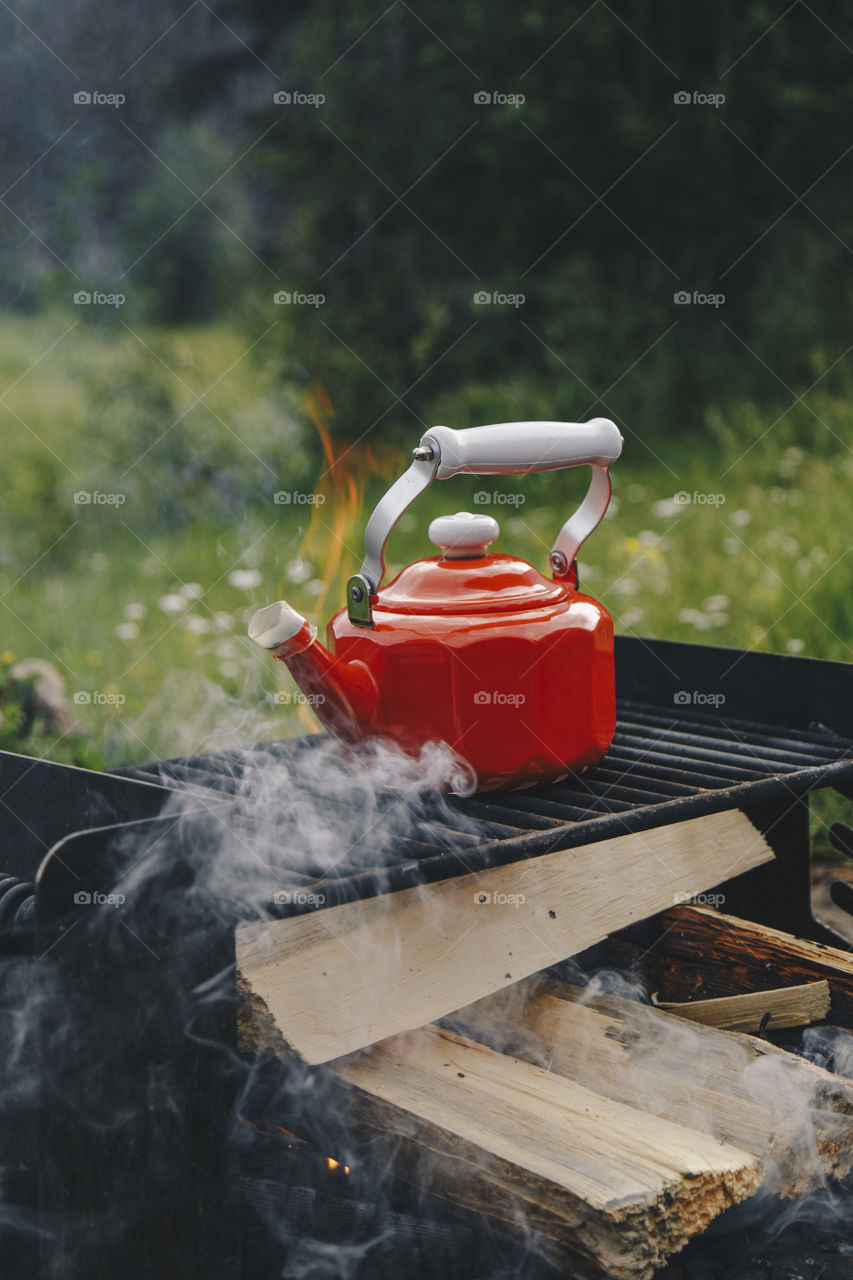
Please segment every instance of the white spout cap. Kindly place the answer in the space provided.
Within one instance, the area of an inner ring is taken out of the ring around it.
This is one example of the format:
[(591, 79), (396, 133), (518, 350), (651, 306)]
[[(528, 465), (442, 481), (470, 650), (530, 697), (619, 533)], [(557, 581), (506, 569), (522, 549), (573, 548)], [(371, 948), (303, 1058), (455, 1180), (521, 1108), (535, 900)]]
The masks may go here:
[(286, 602), (280, 601), (255, 611), (250, 621), (248, 631), (249, 637), (265, 650), (273, 651), (293, 640), (306, 628), (311, 635), (307, 643), (312, 643), (316, 635), (316, 628)]

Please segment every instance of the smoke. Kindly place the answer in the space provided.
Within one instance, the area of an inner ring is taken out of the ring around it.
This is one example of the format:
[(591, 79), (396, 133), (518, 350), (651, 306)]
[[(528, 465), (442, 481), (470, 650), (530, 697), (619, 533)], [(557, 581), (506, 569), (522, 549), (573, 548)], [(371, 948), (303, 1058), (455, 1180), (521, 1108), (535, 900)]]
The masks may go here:
[(853, 1077), (853, 1034), (840, 1028), (830, 1027), (812, 1027), (805, 1030), (802, 1039), (802, 1051), (805, 1057), (819, 1066), (846, 1077)]
[[(373, 740), (354, 750), (329, 737), (320, 735), (297, 742), (259, 742), (250, 752), (224, 753), (222, 774), (203, 774), (205, 756), (198, 760), (198, 781), (215, 780), (228, 798), (198, 790), (191, 773), (163, 810), (163, 820), (174, 824), (174, 836), (185, 849), (193, 878), (188, 893), (213, 905), (226, 904), (229, 918), (238, 910), (241, 919), (257, 917), (271, 907), (292, 905), (288, 896), (315, 880), (373, 871), (379, 880), (383, 871), (405, 859), (409, 843), (421, 845), (425, 826), (433, 829), (445, 819), (445, 840), (449, 846), (454, 831), (475, 833), (477, 824), (449, 806), (445, 791), (470, 786), (471, 779), (453, 752), (439, 744), (426, 744), (417, 756), (408, 756), (386, 740)], [(163, 863), (162, 851), (155, 845), (148, 854), (136, 860), (126, 880), (128, 893), (141, 892)]]
[[(407, 1155), (405, 1139), (381, 1147), (347, 1122), (348, 1098), (326, 1071), (241, 1057), (235, 1039), (234, 927), (320, 904), (309, 896), (346, 892), (351, 875), (367, 890), (386, 887), (395, 869), (476, 832), (441, 789), (459, 781), (453, 753), (432, 746), (415, 759), (380, 741), (357, 753), (321, 736), (301, 742), (269, 742), (196, 759), (177, 783), (166, 763), (161, 777), (175, 787), (159, 817), (102, 837), (80, 838), (59, 850), (64, 867), (53, 865), (51, 919), (42, 921), (35, 958), (7, 958), (0, 988), (6, 1037), (0, 1079), (3, 1182), (0, 1236), (5, 1276), (90, 1277), (120, 1273), (129, 1255), (138, 1256), (138, 1274), (240, 1276), (239, 1241), (258, 1278), (376, 1280), (411, 1270), (419, 1276), (552, 1277), (549, 1265), (431, 1198), (443, 1189), (440, 1162), (416, 1160), (408, 1191), (399, 1180), (397, 1158)], [(770, 1045), (709, 1031), (650, 1007), (638, 978), (609, 968), (586, 974), (574, 962), (560, 971), (576, 988), (573, 1002), (560, 1001), (577, 1018), (597, 1018), (600, 1037), (566, 1036), (559, 1062), (547, 1022), (530, 1019), (541, 986), (519, 983), (467, 1013), (459, 1031), (615, 1098), (763, 1153), (770, 1187), (796, 1173), (796, 1197), (782, 1204), (768, 1192), (727, 1215), (697, 1248), (707, 1258), (768, 1247), (775, 1234), (814, 1228), (836, 1239), (851, 1201), (823, 1172), (834, 1142), (846, 1157), (837, 1101), (853, 1068), (849, 1034), (822, 1027), (807, 1031), (794, 1064)], [(519, 1207), (516, 1228), (535, 1247), (536, 1235)], [(835, 1069), (839, 1096), (815, 1066)]]
[(768, 1042), (737, 1034), (723, 1034), (654, 1009), (638, 976), (605, 969), (586, 975), (571, 961), (556, 968), (561, 984), (543, 978), (512, 987), (444, 1020), (448, 1026), (501, 1052), (570, 1078), (599, 1094), (683, 1125), (758, 1156), (763, 1168), (761, 1192), (725, 1213), (662, 1274), (679, 1278), (694, 1274), (751, 1275), (771, 1250), (792, 1267), (803, 1261), (802, 1275), (812, 1275), (804, 1260), (819, 1250), (843, 1253), (847, 1245), (853, 1189), (851, 1137), (853, 1094), (844, 1081), (853, 1066), (850, 1032), (827, 1026), (785, 1035), (787, 1053)]
[[(2, 1192), (0, 1218), (0, 1275), (50, 1277), (115, 1275), (129, 1252), (139, 1251), (141, 1274), (227, 1275), (226, 1261), (237, 1254), (240, 1178), (252, 1164), (243, 1112), (255, 1099), (256, 1068), (245, 1066), (236, 1051), (233, 940), (237, 923), (283, 913), (310, 885), (333, 884), (367, 868), (377, 888), (400, 860), (411, 863), (428, 834), (434, 852), (474, 825), (452, 809), (441, 788), (460, 781), (458, 760), (438, 745), (411, 759), (389, 744), (376, 743), (357, 753), (319, 735), (302, 743), (267, 743), (197, 759), (179, 783), (165, 764), (160, 777), (175, 788), (159, 817), (68, 841), (52, 860), (40, 892), (50, 908), (39, 929), (33, 956), (7, 957), (0, 970), (5, 1039), (0, 1070)], [(384, 1245), (383, 1191), (370, 1238), (339, 1262), (345, 1270)], [(312, 1276), (322, 1274), (333, 1245), (298, 1245)], [(302, 1113), (319, 1094), (308, 1075), (285, 1092)], [(328, 1115), (328, 1153), (339, 1143), (332, 1110)], [(273, 1087), (257, 1110), (262, 1114), (282, 1091)], [(169, 1238), (180, 1222), (180, 1247)]]

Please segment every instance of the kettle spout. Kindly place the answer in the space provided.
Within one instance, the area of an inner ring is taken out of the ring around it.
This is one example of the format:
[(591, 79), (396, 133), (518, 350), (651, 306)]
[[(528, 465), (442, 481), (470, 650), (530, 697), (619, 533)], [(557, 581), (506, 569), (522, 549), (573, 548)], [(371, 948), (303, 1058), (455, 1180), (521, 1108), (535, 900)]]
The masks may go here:
[(317, 628), (283, 600), (256, 611), (249, 623), (248, 636), (279, 661), (284, 662), (321, 723), (333, 733), (349, 742), (359, 741), (372, 731), (376, 723), (379, 700), (378, 688), (368, 668), (360, 661), (340, 661), (317, 639)]

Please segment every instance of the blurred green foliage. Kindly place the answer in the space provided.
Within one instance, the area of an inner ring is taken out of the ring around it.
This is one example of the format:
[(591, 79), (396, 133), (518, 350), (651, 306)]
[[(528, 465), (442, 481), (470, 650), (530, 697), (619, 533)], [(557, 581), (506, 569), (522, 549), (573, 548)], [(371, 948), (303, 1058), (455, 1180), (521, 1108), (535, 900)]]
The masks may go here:
[[(706, 409), (752, 400), (763, 410), (787, 390), (803, 396), (817, 379), (840, 396), (851, 386), (846, 353), (853, 215), (849, 199), (852, 17), (840, 0), (777, 11), (764, 3), (681, 5), (672, 0), (617, 0), (607, 5), (424, 0), (419, 5), (226, 0), (216, 9), (155, 0), (126, 24), (103, 0), (77, 0), (78, 25), (57, 14), (50, 19), (82, 82), (98, 84), (112, 67), (128, 99), (120, 110), (76, 108), (65, 76), (42, 73), (37, 43), (17, 37), (0, 50), (0, 95), (21, 122), (5, 156), (11, 212), (0, 226), (1, 300), (20, 311), (68, 301), (76, 288), (119, 287), (127, 297), (122, 319), (170, 325), (221, 320), (254, 336), (276, 326), (262, 357), (281, 382), (320, 381), (337, 408), (332, 429), (346, 438), (410, 438), (436, 419), (436, 404), (453, 394), (460, 426), (510, 416), (580, 417), (605, 412), (647, 442), (702, 432)], [(675, 304), (677, 292), (725, 294), (722, 306)], [(323, 306), (275, 304), (281, 293), (323, 294)], [(520, 305), (476, 303), (480, 291), (525, 297)], [(324, 96), (320, 105), (274, 102), (276, 93)], [(30, 0), (29, 20), (48, 19), (48, 0)], [(28, 113), (19, 109), (35, 76), (42, 88)], [(524, 102), (477, 103), (481, 95), (523, 95)], [(724, 95), (716, 107), (692, 95)], [(84, 323), (107, 324), (92, 307)]]
[[(314, 718), (298, 701), (270, 702), (276, 691), (293, 692), (290, 676), (247, 641), (246, 626), (252, 608), (284, 595), (321, 625), (341, 606), (346, 578), (360, 563), (365, 513), (406, 461), (405, 450), (391, 445), (375, 468), (362, 446), (346, 456), (331, 472), (308, 445), (310, 429), (296, 411), (289, 417), (277, 382), (244, 359), (200, 405), (192, 402), (244, 348), (244, 339), (222, 327), (179, 331), (145, 328), (106, 346), (98, 329), (77, 335), (72, 353), (58, 342), (33, 375), (30, 365), (67, 326), (59, 313), (0, 322), (3, 377), (16, 387), (0, 410), (6, 466), (14, 479), (0, 513), (2, 648), (9, 659), (41, 656), (58, 667), (72, 692), (113, 689), (127, 700), (120, 706), (92, 702), (74, 709), (90, 746), (108, 764), (310, 729)], [(799, 404), (767, 433), (786, 406), (784, 396), (763, 411), (749, 401), (706, 417), (703, 441), (675, 439), (654, 454), (630, 440), (614, 472), (614, 499), (607, 517), (582, 551), (582, 585), (610, 608), (619, 631), (849, 660), (853, 633), (853, 562), (848, 531), (853, 406), (819, 389), (808, 408)], [(426, 527), (439, 512), (482, 507), (483, 491), (502, 528), (498, 546), (544, 568), (555, 533), (583, 492), (586, 474), (581, 470), (524, 477), (461, 477), (434, 485), (401, 521), (389, 544), (389, 574), (432, 551)], [(437, 400), (440, 415), (453, 422), (484, 406), (489, 389), (474, 384)], [(74, 503), (75, 492), (121, 493), (125, 501)], [(302, 473), (306, 501), (274, 502), (277, 491), (297, 492)], [(525, 411), (522, 388), (506, 402), (507, 418)], [(47, 738), (41, 749), (67, 759), (69, 744)], [(180, 372), (177, 381), (148, 350)]]
[[(489, 389), (454, 426), (512, 415), (503, 407), (514, 399), (550, 418), (607, 412), (642, 437), (660, 440), (700, 430), (705, 406), (751, 397), (766, 405), (785, 384), (802, 394), (818, 375), (811, 361), (816, 345), (837, 357), (846, 347), (852, 229), (847, 124), (853, 102), (850, 15), (839, 1), (822, 6), (820, 18), (798, 5), (781, 17), (763, 4), (684, 6), (635, 2), (606, 6), (449, 2), (385, 9), (361, 0), (345, 7), (321, 0), (296, 13), (267, 2), (236, 6), (287, 89), (325, 94), (322, 107), (279, 107), (279, 120), (254, 153), (253, 163), (285, 215), (261, 250), (292, 288), (327, 294), (323, 308), (286, 308), (281, 333), (298, 361), (328, 386), (343, 433), (414, 431), (435, 419), (435, 398), (471, 383)], [(722, 307), (673, 304), (678, 291), (725, 294)], [(519, 306), (476, 304), (479, 290), (525, 296)], [(723, 105), (677, 104), (675, 93), (724, 94)], [(523, 105), (477, 104), (482, 93), (525, 96)], [(276, 117), (268, 105), (252, 116), (258, 132)], [(843, 363), (830, 381), (847, 388), (851, 379)]]
[[(215, 8), (152, 0), (131, 21), (107, 0), (79, 0), (67, 9), (27, 0), (26, 22), (66, 53), (81, 85), (125, 90), (122, 110), (75, 106), (66, 71), (8, 12), (0, 20), (0, 100), (17, 125), (4, 138), (0, 270), (0, 424), (7, 484), (0, 512), (0, 667), (32, 655), (54, 663), (72, 693), (111, 690), (126, 700), (74, 704), (79, 729), (61, 738), (25, 721), (26, 690), (2, 683), (2, 743), (63, 759), (109, 765), (305, 730), (314, 723), (281, 669), (252, 648), (244, 633), (251, 607), (283, 594), (319, 622), (333, 613), (359, 557), (364, 515), (428, 423), (467, 427), (494, 420), (616, 418), (627, 439), (610, 514), (584, 551), (583, 584), (610, 608), (621, 631), (849, 660), (853, 633), (853, 573), (847, 536), (853, 418), (848, 350), (853, 211), (849, 202), (852, 16), (839, 0), (819, 8), (617, 0), (607, 5), (424, 0), (419, 5), (225, 0)], [(584, 483), (581, 474), (501, 480), (501, 546), (543, 566), (553, 535)], [(427, 554), (430, 516), (476, 503), (477, 479), (435, 487), (401, 523), (389, 547), (392, 567)], [(331, 476), (305, 397), (319, 385), (331, 401), (322, 418), (344, 459)], [(121, 308), (73, 304), (76, 291), (120, 291)], [(275, 491), (312, 493), (326, 502), (275, 505)], [(719, 306), (674, 301), (678, 292), (725, 295)], [(280, 93), (323, 94), (322, 105), (275, 102)], [(121, 494), (122, 503), (75, 502), (79, 493)], [(523, 95), (524, 101), (476, 102), (482, 94)], [(514, 297), (515, 303), (477, 302), (480, 292)], [(724, 94), (718, 105), (691, 101), (694, 94)], [(325, 299), (317, 306), (292, 301), (297, 292)]]

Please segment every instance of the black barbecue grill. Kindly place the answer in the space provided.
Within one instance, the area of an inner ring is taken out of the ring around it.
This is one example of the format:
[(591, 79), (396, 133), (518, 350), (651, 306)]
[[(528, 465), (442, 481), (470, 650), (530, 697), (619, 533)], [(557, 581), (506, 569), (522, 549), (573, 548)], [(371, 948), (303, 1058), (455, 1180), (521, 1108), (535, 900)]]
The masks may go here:
[[(1, 1275), (81, 1276), (278, 1276), (295, 1236), (368, 1241), (380, 1210), (370, 1204), (370, 1181), (319, 1178), (315, 1152), (286, 1130), (289, 1109), (272, 1067), (245, 1074), (234, 1053), (233, 930), (241, 915), (190, 893), (198, 865), (173, 812), (176, 792), (216, 831), (226, 825), (248, 846), (275, 839), (275, 814), (259, 825), (243, 801), (255, 776), (271, 766), (310, 760), (328, 741), (316, 736), (97, 773), (11, 755), (0, 756), (0, 928), (8, 981), (21, 981), (21, 955), (41, 956), (70, 1011), (67, 1070), (46, 1074), (41, 1107), (23, 1106), (1, 1136), (0, 1161), (14, 1172), (5, 1194), (42, 1234), (0, 1229), (0, 1243), (24, 1261)], [(598, 765), (550, 786), (470, 798), (419, 795), (391, 848), (376, 858), (372, 831), (408, 799), (389, 786), (364, 832), (351, 814), (348, 852), (331, 868), (297, 857), (289, 880), (284, 849), (282, 883), (322, 891), (326, 906), (737, 806), (747, 812), (774, 848), (776, 861), (723, 886), (727, 910), (804, 936), (845, 945), (812, 918), (810, 896), (809, 795), (830, 786), (853, 800), (853, 665), (619, 637), (616, 652), (618, 725), (612, 748)], [(384, 1217), (385, 1245), (353, 1277), (396, 1277), (404, 1265), (416, 1275), (452, 1274), (452, 1250), (488, 1249), (489, 1231), (392, 1188)], [(81, 928), (74, 895), (115, 885), (152, 849), (166, 850), (163, 883), (143, 901), (103, 916), (113, 934)], [(314, 803), (323, 805), (323, 771), (308, 769)], [(270, 916), (313, 908), (296, 902), (265, 904)], [(92, 1110), (124, 1117), (120, 1126), (92, 1122)], [(198, 991), (218, 992), (196, 1020)], [(149, 1102), (134, 1112), (134, 1080)], [(542, 1263), (529, 1261), (530, 1275), (551, 1275)], [(305, 1270), (314, 1279), (336, 1271)], [(39, 1047), (29, 1046), (36, 1072)]]
[[(748, 812), (775, 849), (777, 863), (743, 878), (728, 900), (731, 911), (819, 940), (841, 942), (812, 919), (809, 892), (808, 794), (829, 785), (853, 797), (853, 669), (845, 664), (619, 636), (616, 641), (617, 727), (612, 745), (602, 762), (557, 784), (479, 798), (454, 797), (413, 824), (411, 833), (398, 836), (399, 857), (390, 868), (359, 867), (345, 860), (330, 884), (328, 870), (316, 869), (329, 903), (460, 873), (738, 806)], [(236, 793), (254, 764), (252, 751), (153, 764), (117, 772), (139, 780)], [(278, 747), (285, 755), (294, 749), (290, 742)]]

